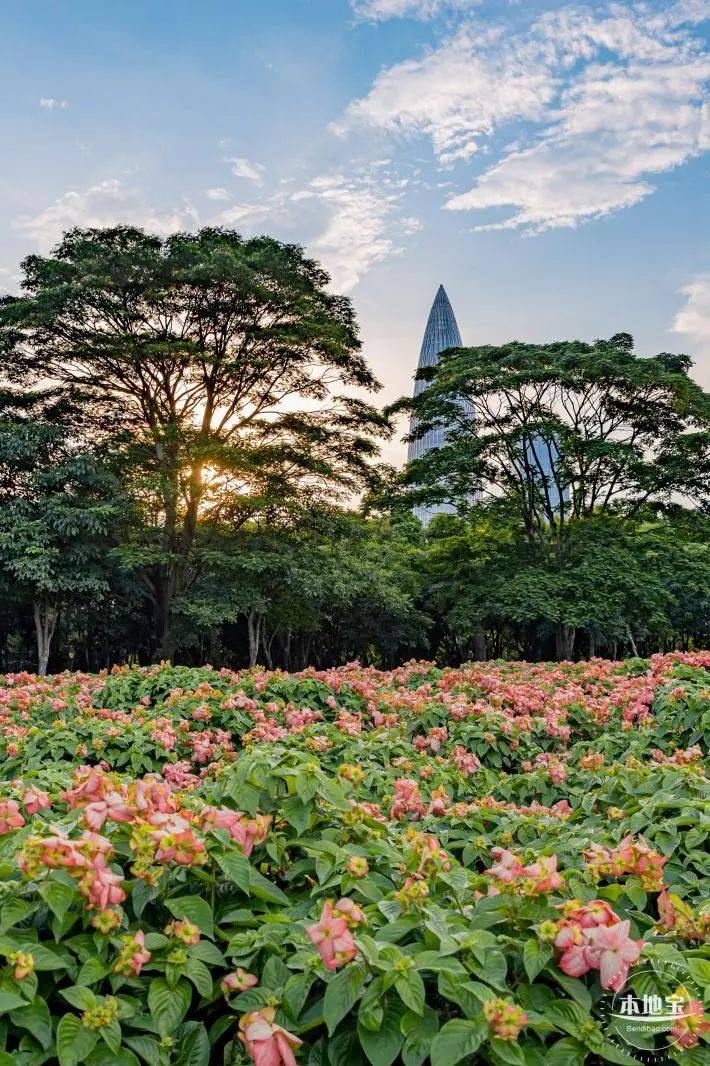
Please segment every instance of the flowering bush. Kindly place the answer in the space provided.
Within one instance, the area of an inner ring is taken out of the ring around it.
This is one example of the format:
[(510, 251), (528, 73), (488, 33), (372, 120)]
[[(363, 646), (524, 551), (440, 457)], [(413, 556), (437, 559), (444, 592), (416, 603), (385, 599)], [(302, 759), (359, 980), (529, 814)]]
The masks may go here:
[(195, 1066), (253, 1061), (258, 1066), (454, 1065), (459, 1062), (544, 1066), (635, 1062), (633, 1049), (608, 1032), (604, 1005), (615, 992), (678, 998), (670, 1058), (693, 1064), (707, 1061), (710, 1026), (703, 1000), (710, 989), (710, 911), (702, 900), (708, 877), (708, 788), (703, 759), (710, 722), (710, 654), (692, 653), (624, 664), (484, 664), (444, 670), (417, 662), (387, 673), (358, 666), (293, 674), (170, 667), (120, 668), (99, 675), (7, 676), (0, 680), (0, 742), (4, 771), (0, 795), (0, 1064)]

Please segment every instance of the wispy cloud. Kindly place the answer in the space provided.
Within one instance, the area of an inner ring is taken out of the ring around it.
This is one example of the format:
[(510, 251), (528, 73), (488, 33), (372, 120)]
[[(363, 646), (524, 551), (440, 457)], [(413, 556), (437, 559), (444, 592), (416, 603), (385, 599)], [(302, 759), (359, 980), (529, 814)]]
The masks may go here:
[(353, 288), (367, 271), (375, 264), (391, 255), (397, 249), (389, 232), (390, 222), (396, 199), (394, 194), (385, 192), (368, 176), (352, 178), (339, 173), (317, 178), (311, 182), (308, 193), (317, 197), (326, 210), (327, 220), (324, 229), (309, 245), (309, 250), (322, 259), (332, 278), (333, 288), (346, 292)]
[(708, 0), (684, 0), (652, 14), (647, 5), (616, 3), (599, 11), (569, 6), (543, 16), (513, 36), (496, 27), (481, 28), (469, 21), (433, 51), (385, 70), (377, 77), (368, 95), (352, 104), (338, 130), (345, 133), (354, 123), (406, 135), (427, 135), (441, 166), (472, 160), (482, 147), (491, 150), (491, 135), (511, 128), (516, 139), (503, 146), (498, 159), (483, 169), (467, 191), (451, 196), (445, 206), (453, 211), (496, 209), (498, 216), (478, 228), (519, 228), (528, 233), (576, 225), (632, 205), (654, 192), (652, 177), (679, 165), (710, 148), (710, 113), (706, 93), (710, 70), (710, 56), (693, 24), (710, 12)]
[(687, 338), (694, 351), (710, 357), (710, 274), (701, 274), (681, 290), (682, 294), (685, 298), (685, 303), (677, 314), (672, 327), (673, 331)]
[(229, 194), (225, 188), (221, 187), (212, 187), (214, 188), (209, 188), (204, 192), (207, 199), (215, 201), (225, 200), (229, 200)]
[(125, 186), (119, 179), (112, 179), (82, 190), (70, 190), (34, 216), (21, 216), (14, 225), (33, 240), (42, 251), (47, 251), (58, 242), (64, 232), (76, 226), (99, 227), (123, 223), (142, 227), (149, 231), (161, 234), (194, 228), (197, 222), (194, 210), (187, 202), (181, 208), (162, 212), (149, 205), (142, 191)]
[(68, 108), (69, 104), (67, 100), (54, 98), (55, 97), (41, 97), (38, 101), (40, 107), (46, 110), (51, 110), (64, 109)]
[(480, 2), (480, 0), (350, 0), (351, 7), (356, 15), (361, 18), (376, 21), (397, 17), (409, 17), (421, 19), (430, 19), (447, 9), (461, 9), (471, 7)]
[(262, 183), (265, 168), (261, 165), (243, 157), (229, 157), (224, 161), (231, 165), (232, 172), (236, 177), (258, 183)]

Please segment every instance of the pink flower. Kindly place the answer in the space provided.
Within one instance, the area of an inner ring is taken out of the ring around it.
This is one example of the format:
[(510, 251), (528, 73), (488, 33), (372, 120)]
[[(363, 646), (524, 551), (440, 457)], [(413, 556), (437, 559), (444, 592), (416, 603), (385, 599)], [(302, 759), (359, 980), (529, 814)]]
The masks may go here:
[(293, 1050), (302, 1044), (301, 1039), (274, 1023), (275, 1007), (265, 1007), (260, 1010), (246, 1014), (239, 1021), (239, 1039), (243, 1043), (256, 1066), (295, 1066), (296, 1062)]
[(128, 805), (120, 794), (116, 792), (111, 792), (104, 799), (87, 804), (84, 810), (84, 819), (88, 827), (95, 831), (100, 830), (107, 819), (120, 823), (129, 823), (133, 818), (135, 813), (132, 807)]
[(710, 1023), (705, 1018), (703, 1003), (695, 998), (686, 1002), (682, 1014), (671, 1030), (671, 1034), (681, 1048), (686, 1049), (698, 1045), (700, 1037), (710, 1031)]
[(241, 967), (237, 967), (236, 971), (228, 974), (221, 980), (220, 985), (222, 992), (226, 995), (234, 991), (243, 992), (258, 984), (258, 978), (253, 974), (246, 971)]
[(350, 926), (355, 926), (368, 923), (363, 910), (349, 898), (342, 898), (335, 906), (335, 912), (336, 916), (343, 916)]
[(225, 829), (233, 840), (240, 844), (244, 853), (248, 857), (251, 853), (255, 845), (263, 843), (267, 837), (273, 816), (257, 814), (252, 818), (227, 808), (216, 808), (208, 805), (200, 814), (200, 823), (202, 827)]
[(365, 877), (369, 871), (369, 865), (366, 858), (359, 856), (351, 856), (348, 863), (348, 872), (358, 878)]
[(105, 855), (99, 854), (93, 858), (92, 864), (83, 876), (79, 884), (79, 889), (86, 897), (90, 906), (102, 910), (120, 904), (126, 898), (126, 894), (122, 887), (122, 877), (112, 872), (108, 865)]
[(322, 913), (318, 922), (306, 928), (306, 933), (309, 938), (316, 946), (327, 969), (334, 970), (352, 960), (357, 955), (357, 947), (344, 916), (337, 915), (334, 911), (332, 901), (328, 900), (324, 904)]
[(123, 937), (124, 945), (120, 953), (119, 958), (114, 968), (115, 972), (126, 975), (138, 976), (142, 968), (151, 958), (151, 952), (145, 948), (145, 935), (143, 931), (139, 930), (132, 936)]
[(35, 786), (31, 786), (26, 789), (22, 795), (22, 803), (27, 813), (31, 816), (35, 815), (39, 810), (49, 808), (51, 804), (49, 796), (47, 792), (41, 790)]
[(536, 893), (545, 893), (553, 891), (563, 886), (564, 882), (561, 876), (557, 871), (557, 856), (542, 857), (533, 863), (523, 867), (522, 876), (530, 882), (528, 891)]
[(166, 935), (174, 937), (188, 945), (193, 945), (198, 943), (201, 938), (200, 928), (186, 919), (181, 920), (173, 920), (166, 926), (164, 931)]
[(491, 849), (491, 856), (497, 860), (496, 864), (484, 873), (484, 876), (491, 877), (503, 883), (511, 883), (518, 879), (523, 873), (523, 867), (521, 862), (511, 851), (498, 847)]
[(635, 941), (629, 937), (630, 921), (626, 920), (609, 926), (596, 926), (586, 932), (589, 946), (586, 950), (588, 959), (592, 965), (600, 970), (600, 980), (603, 989), (612, 989), (618, 993), (624, 988), (630, 966), (639, 959), (644, 944), (643, 940)]
[(523, 1011), (521, 1007), (500, 998), (495, 998), (484, 1002), (483, 1007), (483, 1013), (489, 1025), (494, 1036), (502, 1040), (516, 1040), (527, 1021), (527, 1016)]
[(559, 968), (568, 975), (574, 977), (580, 977), (592, 968), (586, 953), (587, 950), (586, 945), (579, 945), (573, 944), (565, 950), (559, 961)]
[(0, 801), (0, 835), (5, 835), (13, 830), (21, 827), (25, 824), (25, 820), (19, 810), (19, 805), (17, 801), (9, 799), (4, 801)]

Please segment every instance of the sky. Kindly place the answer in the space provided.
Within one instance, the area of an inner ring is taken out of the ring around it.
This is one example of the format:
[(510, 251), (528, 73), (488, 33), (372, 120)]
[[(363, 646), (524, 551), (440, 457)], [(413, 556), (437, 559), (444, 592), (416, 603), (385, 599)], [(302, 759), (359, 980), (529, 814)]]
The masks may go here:
[[(447, 290), (466, 344), (584, 339), (631, 332), (640, 354), (681, 350), (695, 357), (695, 377), (710, 389), (710, 0), (578, 3), (555, 0), (97, 0), (27, 0), (5, 8), (1, 40), (0, 290), (15, 291), (24, 254), (49, 251), (68, 227), (128, 222), (162, 234), (217, 223), (249, 235), (265, 233), (302, 244), (330, 271), (334, 290), (350, 295), (358, 316), (365, 353), (383, 385), (380, 402), (410, 392), (428, 309), (441, 282)], [(401, 462), (406, 447), (394, 441), (385, 458)]]

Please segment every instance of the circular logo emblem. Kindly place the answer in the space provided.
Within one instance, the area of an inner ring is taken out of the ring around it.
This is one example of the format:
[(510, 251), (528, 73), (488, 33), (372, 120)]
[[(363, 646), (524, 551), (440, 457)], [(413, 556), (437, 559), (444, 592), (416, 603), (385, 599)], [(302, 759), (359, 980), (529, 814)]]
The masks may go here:
[(634, 1049), (634, 1057), (640, 1062), (659, 1065), (659, 1055), (673, 1047), (683, 1048), (691, 1035), (700, 996), (699, 991), (685, 970), (675, 964), (663, 962), (663, 969), (648, 965), (637, 968), (632, 972), (633, 988), (629, 982), (622, 991), (606, 994), (600, 1005), (605, 1024), (605, 1035), (622, 1047)]

